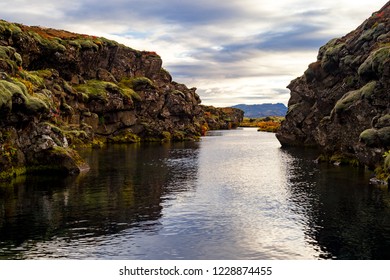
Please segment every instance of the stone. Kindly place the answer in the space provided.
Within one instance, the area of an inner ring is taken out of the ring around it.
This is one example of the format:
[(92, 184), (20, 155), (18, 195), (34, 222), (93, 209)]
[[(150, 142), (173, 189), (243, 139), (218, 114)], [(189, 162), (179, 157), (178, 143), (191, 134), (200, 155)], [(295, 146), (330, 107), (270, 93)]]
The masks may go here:
[(389, 136), (390, 122), (390, 81), (389, 77), (390, 59), (390, 1), (378, 12), (373, 14), (355, 30), (340, 38), (333, 39), (319, 50), (317, 61), (310, 64), (304, 75), (292, 81), (288, 87), (291, 92), (288, 112), (285, 120), (276, 135), (282, 146), (314, 146), (318, 148), (329, 158), (336, 155), (357, 161), (373, 169), (383, 166), (384, 159), (383, 154), (390, 150)]

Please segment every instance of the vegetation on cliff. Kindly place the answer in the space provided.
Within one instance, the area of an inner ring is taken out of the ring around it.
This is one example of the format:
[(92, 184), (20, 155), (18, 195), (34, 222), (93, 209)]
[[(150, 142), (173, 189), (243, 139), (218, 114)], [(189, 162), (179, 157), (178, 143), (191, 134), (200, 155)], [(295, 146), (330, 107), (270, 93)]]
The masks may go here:
[(174, 82), (171, 76), (162, 66), (162, 60), (156, 53), (135, 50), (104, 38), (39, 27), (32, 27), (0, 21), (0, 180), (9, 178), (28, 171), (49, 170), (64, 173), (76, 173), (88, 167), (73, 149), (79, 146), (100, 146), (106, 143), (131, 143), (143, 141), (178, 141), (198, 139), (210, 127), (204, 117), (204, 110), (200, 105), (200, 100), (195, 88), (188, 89), (185, 85)]
[(316, 146), (322, 149), (324, 158), (330, 159), (337, 156), (340, 163), (344, 161), (358, 163), (380, 171), (380, 177), (388, 180), (390, 172), (387, 153), (390, 148), (390, 124), (389, 120), (390, 106), (390, 1), (380, 11), (373, 13), (360, 27), (343, 37), (331, 40), (324, 46), (320, 48), (316, 62), (310, 64), (304, 75), (292, 81), (288, 87), (291, 91), (286, 119), (276, 135), (283, 146)]

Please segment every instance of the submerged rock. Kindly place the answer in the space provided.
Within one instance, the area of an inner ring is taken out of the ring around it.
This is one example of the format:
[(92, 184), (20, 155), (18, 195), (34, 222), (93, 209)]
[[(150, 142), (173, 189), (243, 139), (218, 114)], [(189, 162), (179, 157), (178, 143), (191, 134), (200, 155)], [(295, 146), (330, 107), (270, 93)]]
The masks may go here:
[(304, 75), (292, 81), (288, 87), (291, 91), (286, 118), (276, 136), (283, 146), (311, 146), (320, 147), (327, 158), (337, 155), (354, 160), (371, 168), (383, 168), (384, 160), (384, 153), (390, 149), (390, 14), (390, 1), (379, 11), (374, 14), (355, 30), (341, 38), (333, 39), (324, 46), (320, 48), (316, 62), (310, 64)]

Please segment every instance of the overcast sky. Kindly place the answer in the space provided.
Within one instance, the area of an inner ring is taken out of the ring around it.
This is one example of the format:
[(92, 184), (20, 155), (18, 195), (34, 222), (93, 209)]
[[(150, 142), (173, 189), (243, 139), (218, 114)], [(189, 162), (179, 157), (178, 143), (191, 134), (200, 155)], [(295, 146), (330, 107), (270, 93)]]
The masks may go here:
[(196, 87), (204, 105), (229, 106), (241, 103), (252, 104), (281, 102), (286, 104), (289, 98), (289, 91), (286, 87), (292, 79), (302, 75), (308, 64), (316, 60), (318, 49), (332, 38), (339, 37), (353, 30), (374, 12), (380, 9), (387, 1), (383, 0), (266, 0), (86, 0), (2, 0), (0, 4), (0, 18), (13, 22), (63, 29), (70, 31), (109, 38), (139, 50), (155, 51), (163, 58), (163, 65), (172, 75), (174, 80), (190, 87)]

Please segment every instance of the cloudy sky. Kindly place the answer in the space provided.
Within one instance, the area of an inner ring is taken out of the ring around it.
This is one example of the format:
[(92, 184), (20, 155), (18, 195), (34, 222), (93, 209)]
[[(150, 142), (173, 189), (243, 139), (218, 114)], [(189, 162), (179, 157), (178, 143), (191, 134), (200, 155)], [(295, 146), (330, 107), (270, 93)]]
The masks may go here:
[(241, 103), (252, 104), (281, 102), (286, 104), (289, 98), (289, 91), (286, 87), (292, 79), (302, 75), (308, 64), (315, 60), (319, 48), (332, 38), (344, 35), (358, 26), (375, 11), (379, 10), (387, 1), (383, 0), (271, 0), (108, 0), (2, 0), (0, 4), (0, 18), (8, 21), (32, 25), (38, 25), (109, 38), (139, 50), (156, 51), (164, 60), (163, 66), (172, 74), (175, 81), (197, 88), (203, 104), (218, 106), (229, 106)]

